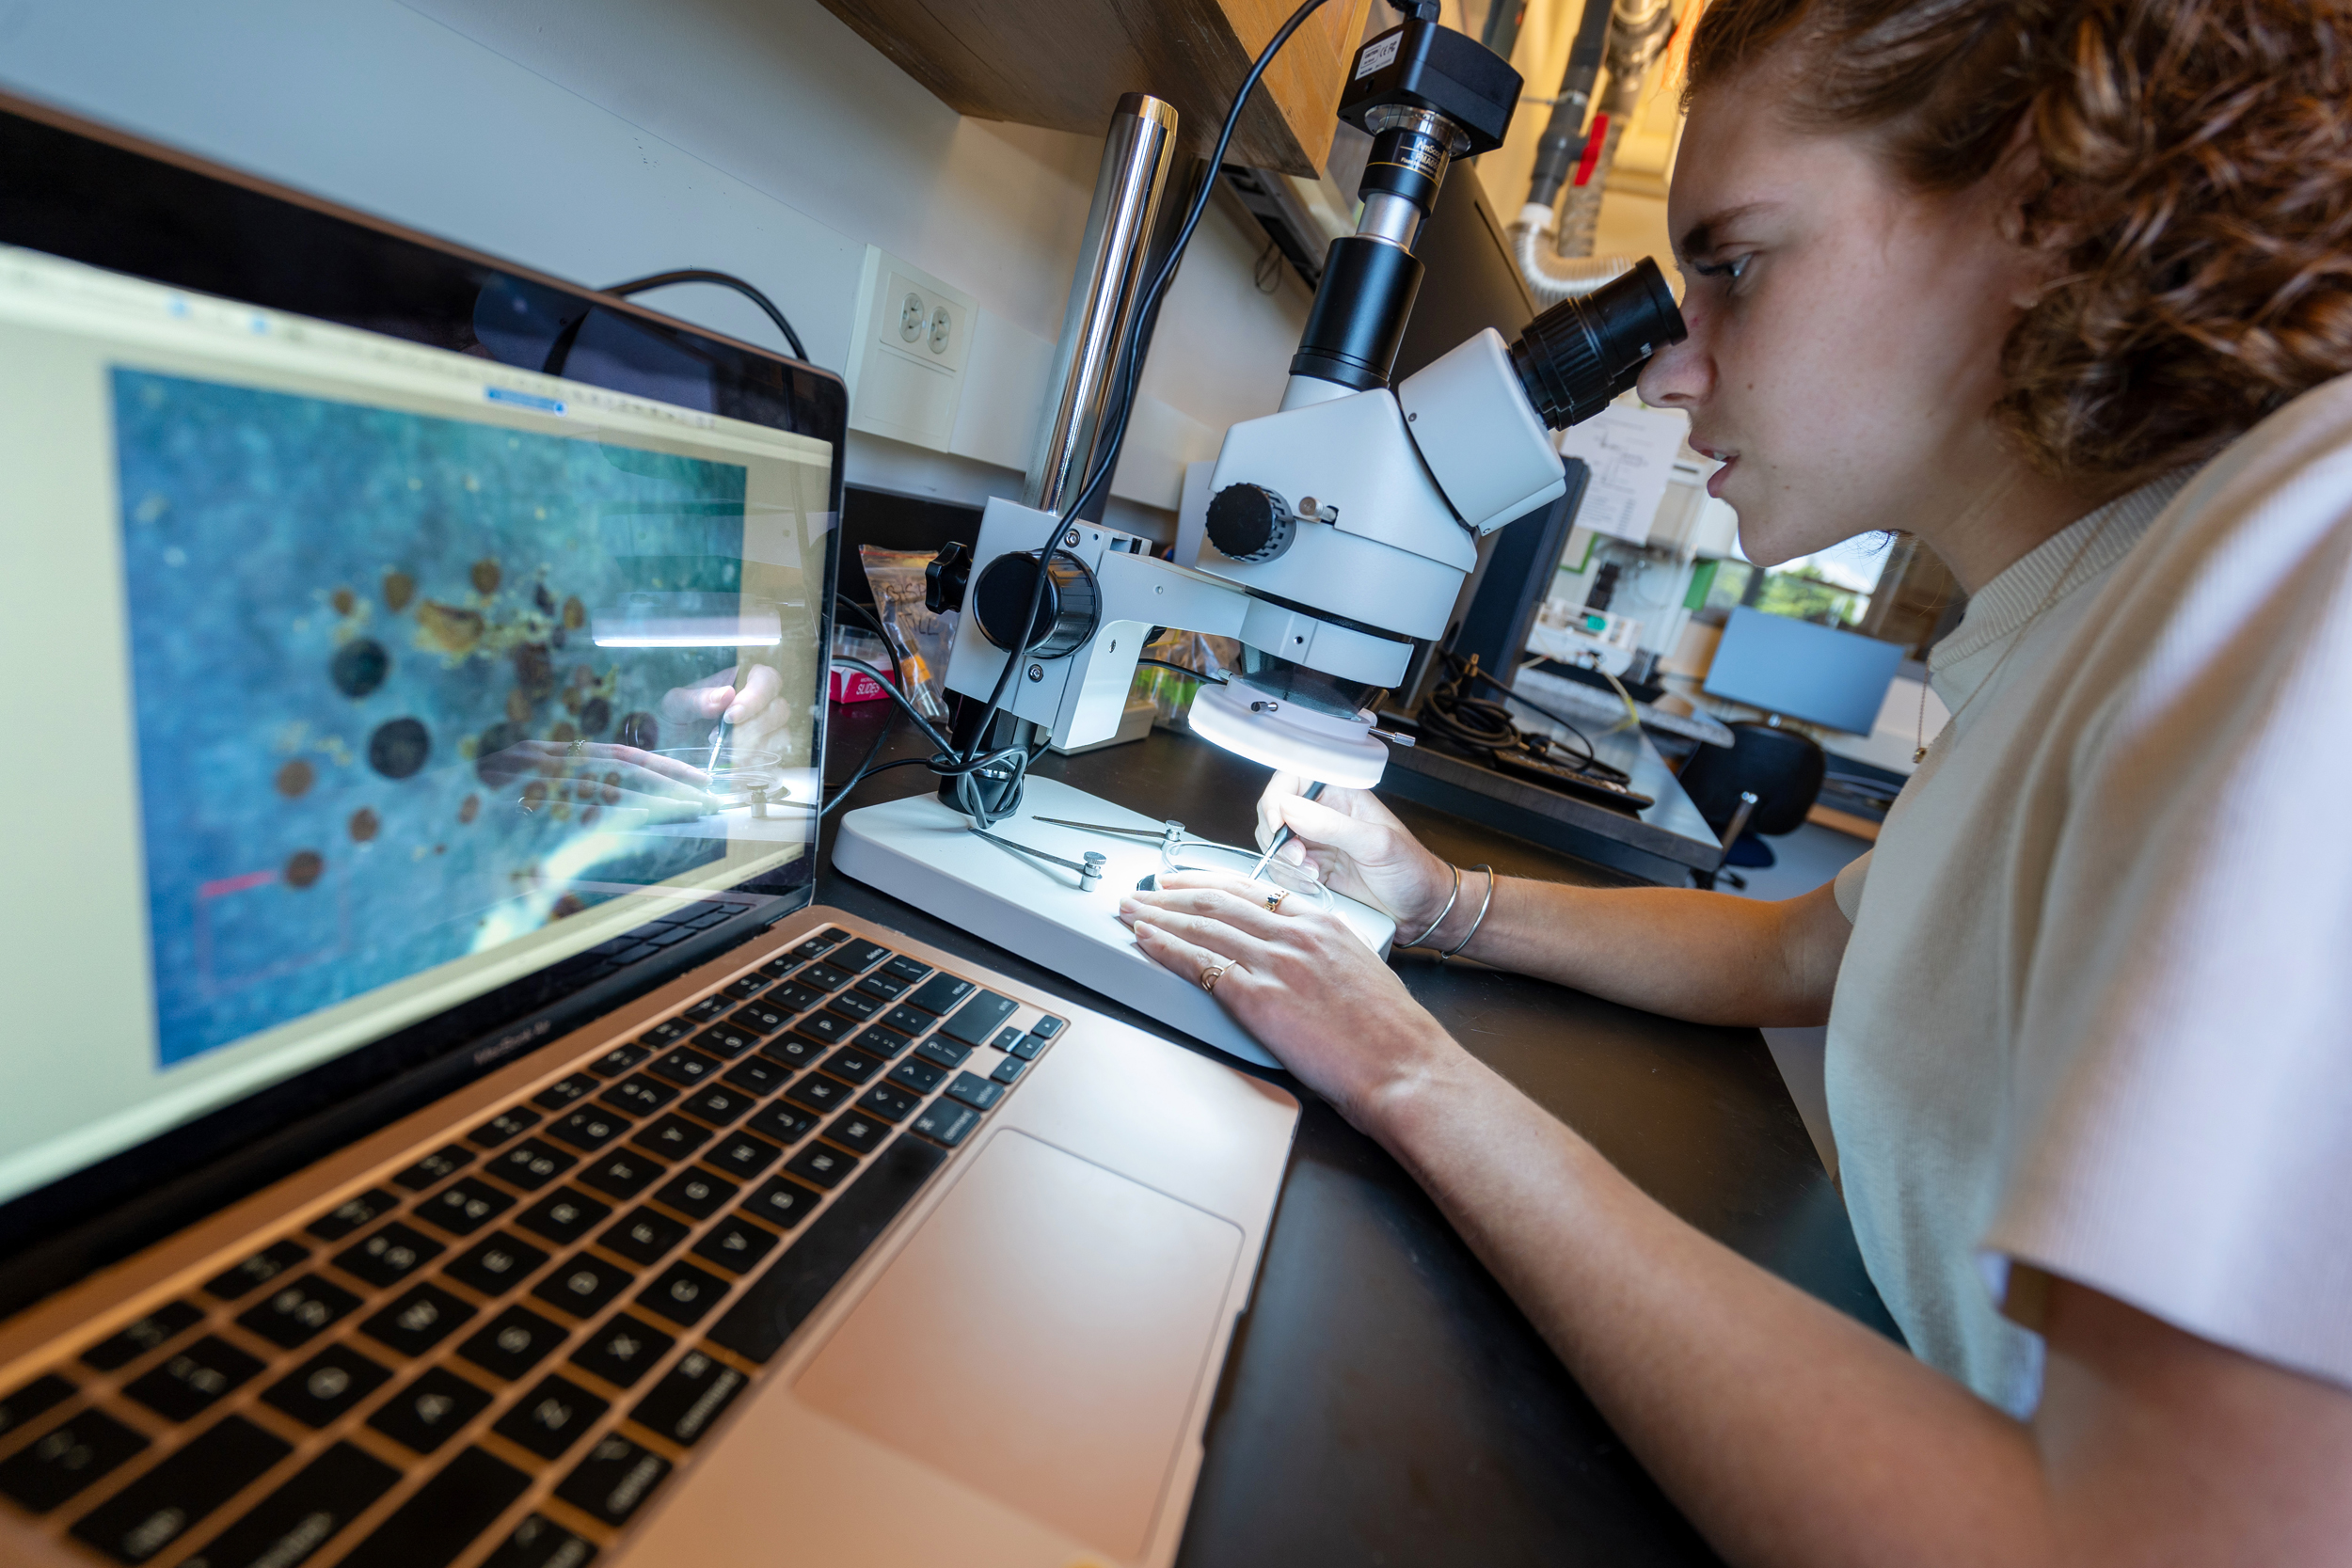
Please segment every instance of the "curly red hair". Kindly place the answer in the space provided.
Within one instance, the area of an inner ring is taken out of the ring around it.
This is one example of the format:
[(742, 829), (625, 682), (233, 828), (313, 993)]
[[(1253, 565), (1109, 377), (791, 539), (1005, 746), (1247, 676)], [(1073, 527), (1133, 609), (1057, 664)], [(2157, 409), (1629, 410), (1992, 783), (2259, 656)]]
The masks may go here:
[(2024, 126), (2040, 166), (2024, 210), (2025, 238), (2054, 255), (2058, 276), (2007, 338), (1996, 419), (2045, 471), (2071, 477), (2137, 478), (2201, 455), (2303, 391), (2352, 370), (2352, 0), (1712, 0), (1692, 40), (1687, 93), (1692, 97), (1770, 57), (1787, 70), (1788, 110), (1804, 126), (1874, 134), (1899, 171), (1924, 190), (1959, 190), (1993, 173)]

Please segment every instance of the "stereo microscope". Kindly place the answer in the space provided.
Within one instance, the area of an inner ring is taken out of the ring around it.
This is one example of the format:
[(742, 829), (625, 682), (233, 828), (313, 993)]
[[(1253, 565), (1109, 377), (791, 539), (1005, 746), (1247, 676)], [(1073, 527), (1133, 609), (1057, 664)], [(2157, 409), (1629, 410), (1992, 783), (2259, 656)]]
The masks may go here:
[(1389, 375), (1423, 269), (1411, 247), (1451, 161), (1500, 146), (1521, 86), (1516, 71), (1471, 39), (1415, 16), (1358, 52), (1339, 116), (1373, 135), (1358, 232), (1334, 241), (1278, 413), (1231, 426), (1215, 466), (1206, 542), (1196, 570), (1151, 556), (1147, 540), (1073, 520), (1047, 564), (1048, 586), (1025, 637), (1019, 623), (1031, 599), (1039, 541), (1054, 518), (1001, 500), (989, 504), (976, 550), (944, 563), (938, 608), (964, 608), (946, 681), (950, 689), (985, 702), (1009, 657), (1025, 661), (1003, 705), (1068, 750), (1114, 735), (1145, 642), (1157, 626), (1229, 636), (1243, 646), (1243, 665), (1232, 685), (1204, 689), (1191, 709), (1196, 732), (1265, 765), (1342, 785), (1369, 786), (1382, 774), (1386, 750), (1371, 734), (1370, 698), (1399, 684), (1419, 641), (1439, 639), (1482, 536), (1546, 505), (1564, 492), (1563, 467), (1549, 433), (1589, 418), (1631, 385), (1653, 350), (1684, 336), (1676, 301), (1651, 261), (1591, 294), (1552, 307), (1508, 345), (1489, 328), (1392, 388)]
[[(970, 554), (952, 545), (932, 565), (933, 608), (962, 610), (946, 683), (976, 713), (1001, 689), (1001, 716), (1036, 725), (1065, 750), (1114, 736), (1145, 645), (1160, 627), (1227, 636), (1241, 644), (1241, 665), (1226, 685), (1204, 685), (1189, 710), (1194, 733), (1266, 766), (1341, 786), (1370, 787), (1383, 775), (1387, 752), (1373, 724), (1380, 693), (1400, 684), (1419, 641), (1440, 639), (1481, 538), (1561, 496), (1565, 471), (1549, 433), (1595, 415), (1631, 386), (1652, 352), (1685, 336), (1674, 297), (1653, 261), (1540, 314), (1513, 343), (1486, 329), (1392, 388), (1389, 376), (1423, 270), (1412, 248), (1451, 162), (1501, 146), (1522, 84), (1511, 67), (1465, 35), (1438, 26), (1432, 0), (1414, 0), (1404, 24), (1363, 45), (1354, 57), (1338, 114), (1373, 136), (1357, 233), (1334, 240), (1278, 412), (1231, 426), (1215, 465), (1204, 545), (1197, 568), (1153, 557), (1149, 540), (1072, 516), (1061, 519), (1057, 548), (1038, 550), (1057, 515), (993, 499)], [(1268, 1059), (1209, 997), (1143, 958), (1114, 913), (1135, 879), (1103, 832), (1157, 835), (1164, 825), (1012, 768), (979, 823), (963, 814), (956, 788), (850, 813), (834, 853), (840, 868), (1251, 1060)], [(1375, 950), (1385, 951), (1394, 926), (1377, 911), (1353, 906), (1341, 911)], [(1011, 885), (999, 847), (1034, 857), (1040, 885)]]

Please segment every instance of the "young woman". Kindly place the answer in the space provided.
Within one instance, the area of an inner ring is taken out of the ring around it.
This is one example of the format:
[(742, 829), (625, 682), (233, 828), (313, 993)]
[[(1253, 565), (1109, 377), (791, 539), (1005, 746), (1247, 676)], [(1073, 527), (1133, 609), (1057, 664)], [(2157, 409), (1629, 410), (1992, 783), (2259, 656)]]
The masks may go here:
[(1688, 891), (1586, 889), (1460, 874), (1422, 850), (1369, 793), (1334, 790), (1313, 804), (1279, 778), (1260, 806), (1339, 889), (1381, 904), (1427, 943), (1685, 1019), (1764, 1024), (1828, 1022), (1830, 1108), (1858, 1242), (1915, 1354), (1910, 1356), (1683, 1226), (1461, 1049), (1335, 921), (1270, 911), (1239, 882), (1200, 876), (1125, 906), (1144, 950), (1181, 974), (1216, 976), (1216, 998), (1424, 1183), (1671, 1493), (1729, 1559), (1745, 1563), (2306, 1562), (2352, 1559), (2352, 886), (2330, 786), (2352, 772), (2352, 13), (2338, 0), (1718, 0), (1700, 23), (1670, 210), (1691, 334), (1643, 375), (1645, 401), (1686, 409), (1753, 560), (1769, 564), (1888, 526), (1919, 533), (1971, 591), (1966, 621), (1935, 653), (1932, 682), (1953, 712), (1868, 855), (1826, 889), (1774, 906)]

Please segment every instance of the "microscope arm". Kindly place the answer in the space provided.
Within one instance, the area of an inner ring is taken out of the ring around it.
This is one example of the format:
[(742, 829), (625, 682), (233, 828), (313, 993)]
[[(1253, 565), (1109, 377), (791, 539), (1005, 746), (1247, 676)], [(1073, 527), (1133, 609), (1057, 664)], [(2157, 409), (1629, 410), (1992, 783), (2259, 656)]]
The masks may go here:
[(1255, 602), (1235, 583), (1149, 555), (1106, 553), (1095, 576), (1101, 594), (1099, 630), (1068, 662), (1073, 666), (1066, 694), (1053, 721), (1054, 744), (1072, 748), (1108, 738), (1117, 732), (1146, 641), (1155, 626), (1239, 639)]
[[(1008, 689), (1004, 709), (1050, 730), (1053, 744), (1068, 748), (1107, 739), (1116, 734), (1142, 649), (1152, 627), (1163, 626), (1229, 637), (1301, 635), (1297, 629), (1273, 624), (1290, 613), (1253, 598), (1240, 584), (1153, 557), (1148, 541), (1098, 524), (1070, 527), (1057, 558), (1083, 570), (1083, 578), (1056, 593), (1057, 636), (1066, 624), (1076, 643), (1061, 653), (1030, 655)], [(984, 702), (995, 687), (1007, 655), (984, 628), (977, 606), (989, 569), (1006, 555), (1030, 550), (1052, 525), (1053, 516), (1000, 498), (989, 501), (973, 558), (974, 569), (947, 672), (948, 689)], [(1028, 567), (1015, 573), (1016, 598), (1025, 599)]]

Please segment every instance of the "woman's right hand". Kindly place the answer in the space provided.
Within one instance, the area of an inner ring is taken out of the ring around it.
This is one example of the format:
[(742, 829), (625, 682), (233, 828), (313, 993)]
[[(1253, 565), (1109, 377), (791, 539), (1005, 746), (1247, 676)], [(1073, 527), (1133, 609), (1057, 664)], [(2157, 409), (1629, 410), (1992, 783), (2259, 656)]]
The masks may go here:
[(1454, 885), (1450, 865), (1426, 850), (1369, 790), (1328, 787), (1319, 800), (1306, 800), (1303, 792), (1310, 782), (1298, 775), (1278, 772), (1258, 801), (1257, 843), (1263, 847), (1283, 825), (1295, 834), (1276, 857), (1293, 864), (1309, 863), (1329, 888), (1388, 911), (1405, 934), (1421, 932), (1438, 918)]

